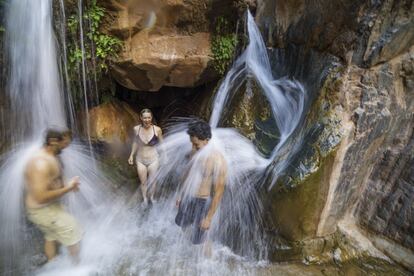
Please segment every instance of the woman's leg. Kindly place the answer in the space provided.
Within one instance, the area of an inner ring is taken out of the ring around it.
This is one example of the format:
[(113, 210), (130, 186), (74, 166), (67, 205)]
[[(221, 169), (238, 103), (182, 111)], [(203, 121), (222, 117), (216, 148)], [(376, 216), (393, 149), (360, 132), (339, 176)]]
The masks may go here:
[(137, 162), (137, 170), (140, 182), (141, 182), (141, 189), (144, 202), (145, 203), (147, 203), (147, 176), (148, 172), (147, 171), (147, 167), (143, 164), (139, 162)]
[(148, 180), (149, 186), (148, 184), (149, 191), (149, 195), (152, 201), (154, 201), (154, 196), (156, 187), (156, 183), (155, 178), (159, 165), (159, 163), (158, 159), (156, 160), (148, 166)]

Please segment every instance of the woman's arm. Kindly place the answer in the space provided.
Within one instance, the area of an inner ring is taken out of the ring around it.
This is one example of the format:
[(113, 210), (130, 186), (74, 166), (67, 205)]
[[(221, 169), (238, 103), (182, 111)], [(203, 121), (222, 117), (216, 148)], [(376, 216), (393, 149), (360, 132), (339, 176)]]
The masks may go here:
[(157, 132), (157, 136), (160, 142), (164, 141), (163, 140), (163, 136), (162, 129), (160, 127), (156, 126)]
[(134, 127), (134, 133), (135, 133), (132, 145), (132, 147), (130, 155), (128, 161), (129, 164), (132, 165), (134, 164), (134, 157), (136, 152), (138, 148), (138, 144), (136, 142), (136, 137), (138, 134), (137, 130)]

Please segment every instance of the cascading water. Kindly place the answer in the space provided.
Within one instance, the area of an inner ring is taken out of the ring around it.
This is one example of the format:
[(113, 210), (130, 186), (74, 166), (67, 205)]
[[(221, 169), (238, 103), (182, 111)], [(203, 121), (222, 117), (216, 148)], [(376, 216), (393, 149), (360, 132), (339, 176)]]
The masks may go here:
[(67, 98), (66, 105), (68, 110), (70, 127), (76, 128), (75, 117), (75, 109), (72, 97), (71, 96), (71, 88), (69, 76), (67, 57), (66, 36), (66, 29), (65, 27), (66, 17), (64, 1), (60, 0), (60, 12), (61, 10), (60, 17), (61, 15), (60, 21), (60, 25), (58, 29), (60, 30), (60, 39), (62, 47), (63, 61), (62, 59), (61, 71), (63, 72), (63, 76), (65, 86), (62, 87), (62, 91), (67, 91), (66, 100)]
[(1, 241), (3, 246), (2, 255), (8, 251), (13, 253), (2, 258), (6, 261), (4, 266), (7, 272), (16, 256), (20, 253), (18, 249), (22, 249), (23, 217), (23, 171), (25, 163), (31, 154), (40, 144), (39, 140), (45, 128), (51, 125), (64, 126), (66, 122), (65, 113), (62, 102), (62, 96), (58, 79), (58, 73), (51, 21), (51, 4), (47, 1), (36, 2), (30, 1), (11, 1), (8, 11), (6, 39), (7, 43), (7, 55), (10, 66), (7, 91), (10, 99), (12, 114), (10, 114), (11, 123), (8, 125), (13, 126), (10, 142), (13, 148), (9, 153), (2, 156), (2, 165), (0, 179), (2, 184), (0, 192), (1, 206)]
[(39, 137), (44, 129), (51, 125), (66, 126), (66, 118), (62, 100), (62, 92), (60, 88), (57, 62), (51, 17), (51, 3), (47, 1), (34, 2), (30, 1), (11, 1), (8, 14), (6, 39), (8, 46), (8, 54), (10, 66), (10, 73), (8, 90), (12, 105), (11, 109), (16, 111), (13, 118), (15, 122), (13, 132), (16, 135), (14, 141), (28, 140)]
[[(158, 182), (166, 186), (176, 183), (184, 182), (185, 192), (191, 196), (199, 182), (198, 175), (204, 168), (207, 156), (215, 152), (220, 152), (226, 159), (228, 166), (226, 192), (211, 228), (210, 232), (211, 239), (218, 240), (244, 256), (256, 259), (265, 259), (267, 250), (263, 234), (259, 232), (263, 227), (262, 215), (263, 211), (260, 199), (258, 195), (258, 189), (265, 183), (270, 183), (270, 188), (289, 163), (291, 158), (300, 146), (300, 131), (295, 138), (291, 136), (299, 127), (304, 115), (304, 108), (306, 99), (304, 90), (300, 83), (283, 79), (278, 81), (273, 78), (267, 52), (259, 31), (250, 13), (247, 11), (247, 22), (249, 38), (249, 43), (246, 49), (235, 62), (218, 89), (214, 103), (210, 124), (213, 128), (213, 136), (206, 147), (188, 163), (186, 155), (191, 151), (188, 136), (185, 132), (188, 122), (173, 125), (169, 131), (170, 135), (165, 140), (163, 146), (166, 159), (161, 170), (158, 175)], [(232, 97), (232, 93), (238, 90), (243, 82), (250, 79), (254, 79), (262, 90), (270, 105), (280, 133), (280, 141), (271, 154), (269, 158), (265, 158), (259, 153), (251, 142), (232, 129), (216, 128), (221, 120), (225, 115), (224, 107)], [(177, 172), (177, 164), (183, 164), (179, 171), (188, 171), (185, 180)], [(177, 191), (178, 185), (172, 187)]]
[[(251, 142), (232, 129), (213, 128), (213, 136), (208, 145), (189, 161), (187, 155), (191, 148), (188, 136), (185, 132), (186, 122), (174, 125), (160, 148), (163, 155), (162, 164), (155, 181), (162, 192), (161, 200), (148, 209), (114, 196), (109, 191), (108, 182), (92, 164), (88, 151), (82, 145), (76, 144), (65, 150), (62, 157), (66, 176), (80, 175), (81, 181), (80, 192), (66, 197), (67, 205), (80, 221), (85, 231), (81, 247), (81, 263), (74, 267), (64, 254), (42, 268), (34, 269), (29, 265), (33, 249), (33, 230), (24, 231), (23, 200), (23, 168), (31, 153), (39, 147), (43, 129), (51, 125), (65, 126), (66, 119), (59, 82), (51, 23), (51, 0), (13, 0), (10, 7), (8, 25), (11, 70), (9, 90), (15, 113), (24, 110), (27, 115), (22, 120), (19, 114), (12, 115), (16, 128), (17, 142), (11, 151), (3, 157), (0, 178), (1, 224), (6, 226), (1, 229), (1, 242), (13, 251), (2, 267), (7, 275), (23, 270), (26, 274), (48, 275), (87, 275), (94, 274), (117, 275), (255, 275), (261, 271), (266, 259), (266, 244), (260, 231), (263, 227), (260, 215), (262, 208), (256, 189), (263, 181), (263, 175), (278, 166), (269, 164), (282, 156), (283, 149), (300, 123), (303, 111), (304, 95), (302, 87), (294, 82), (273, 80), (264, 44), (250, 14), (248, 16), (249, 45), (230, 70), (218, 91), (210, 124), (216, 128), (223, 114), (222, 110), (230, 94), (248, 77), (253, 77), (263, 90), (271, 105), (281, 136), (280, 142), (268, 159), (261, 156)], [(209, 231), (209, 238), (214, 241), (212, 256), (208, 259), (203, 253), (203, 246), (193, 246), (173, 220), (177, 212), (175, 205), (179, 186), (187, 169), (191, 168), (185, 182), (195, 186), (197, 178), (206, 157), (213, 151), (223, 155), (228, 165), (226, 192)], [(32, 97), (22, 99), (22, 94)], [(18, 259), (18, 264), (10, 262)], [(3, 247), (0, 254), (5, 255)]]
[(247, 13), (247, 21), (249, 36), (249, 43), (246, 49), (236, 61), (226, 76), (219, 88), (215, 99), (210, 121), (211, 127), (217, 127), (224, 114), (223, 109), (231, 95), (238, 89), (245, 79), (249, 78), (253, 78), (258, 84), (267, 98), (271, 107), (273, 115), (280, 133), (280, 141), (277, 146), (273, 151), (270, 158), (272, 160), (276, 158), (278, 151), (285, 143), (291, 135), (298, 127), (304, 115), (304, 111), (306, 96), (304, 89), (299, 82), (283, 79), (277, 80), (272, 76), (272, 72), (266, 48), (259, 31), (249, 11)]
[[(10, 101), (10, 121), (8, 125), (13, 126), (10, 143), (12, 149), (1, 157), (0, 185), (0, 237), (1, 247), (0, 258), (2, 262), (0, 266), (5, 274), (18, 274), (29, 269), (31, 261), (27, 259), (35, 245), (37, 235), (33, 235), (33, 227), (28, 227), (25, 219), (23, 198), (24, 192), (24, 167), (28, 160), (41, 145), (44, 131), (49, 127), (65, 127), (67, 123), (66, 112), (64, 104), (64, 95), (60, 81), (52, 22), (52, 0), (37, 1), (23, 0), (14, 0), (9, 3), (7, 14), (6, 42), (9, 71), (7, 90)], [(108, 182), (93, 165), (95, 161), (90, 158), (90, 152), (85, 150), (81, 145), (76, 144), (65, 150), (62, 158), (65, 164), (65, 175), (70, 176), (77, 175), (81, 177), (82, 187), (79, 193), (68, 195), (65, 199), (69, 207), (81, 221), (86, 230), (92, 217), (97, 218), (103, 202), (109, 202), (115, 200), (109, 191)]]

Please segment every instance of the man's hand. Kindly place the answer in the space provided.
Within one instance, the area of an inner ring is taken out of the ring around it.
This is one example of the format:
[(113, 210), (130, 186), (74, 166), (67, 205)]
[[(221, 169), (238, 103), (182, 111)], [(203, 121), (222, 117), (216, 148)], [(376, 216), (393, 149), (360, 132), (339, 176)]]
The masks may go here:
[(133, 155), (130, 155), (129, 159), (128, 160), (129, 165), (133, 165), (134, 161), (133, 163)]
[(202, 230), (208, 230), (210, 228), (211, 220), (208, 218), (204, 218), (201, 222), (200, 226)]
[(69, 180), (68, 185), (70, 188), (70, 190), (75, 192), (79, 190), (80, 181), (79, 180), (79, 176), (77, 176), (73, 177), (73, 178)]

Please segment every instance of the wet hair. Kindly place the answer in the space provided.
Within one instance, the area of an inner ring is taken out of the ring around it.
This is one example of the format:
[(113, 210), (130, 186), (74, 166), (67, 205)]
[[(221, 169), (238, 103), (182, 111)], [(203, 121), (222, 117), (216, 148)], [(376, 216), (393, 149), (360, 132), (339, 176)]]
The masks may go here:
[(211, 138), (212, 137), (211, 128), (209, 124), (204, 121), (200, 119), (198, 119), (195, 121), (190, 123), (188, 127), (187, 133), (191, 136), (196, 137), (201, 140), (206, 140)]
[(72, 139), (72, 134), (71, 130), (65, 129), (50, 128), (46, 130), (45, 139), (44, 144), (48, 146), (51, 139), (55, 139), (59, 141), (61, 141), (66, 137), (70, 137), (68, 138)]
[(140, 112), (140, 116), (143, 116), (144, 113), (150, 113), (152, 117), (154, 117), (152, 111), (150, 109), (144, 108), (146, 109), (142, 109)]

